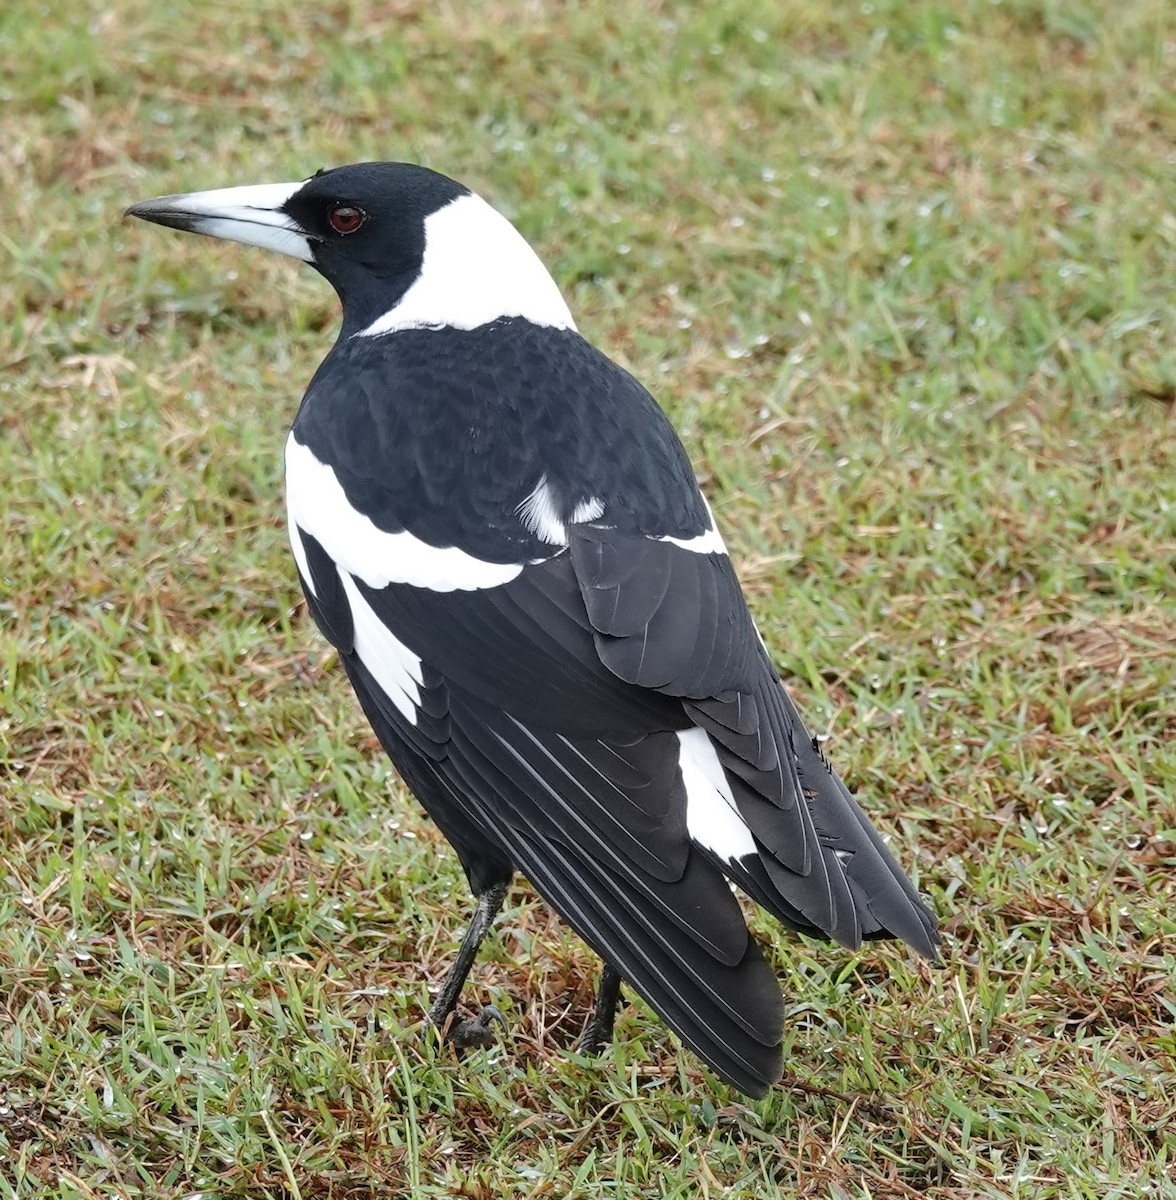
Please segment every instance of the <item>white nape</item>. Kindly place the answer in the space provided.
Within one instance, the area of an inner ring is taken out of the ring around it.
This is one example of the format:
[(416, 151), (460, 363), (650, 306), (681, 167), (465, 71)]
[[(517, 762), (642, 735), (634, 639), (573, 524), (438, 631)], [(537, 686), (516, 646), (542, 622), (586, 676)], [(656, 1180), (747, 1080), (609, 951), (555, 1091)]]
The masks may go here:
[(354, 650), (388, 698), (411, 724), (417, 724), (422, 680), (421, 659), (399, 641), (373, 610), (348, 572), (340, 568), (338, 573), (351, 610), (354, 634)]
[[(353, 509), (332, 467), (322, 462), (291, 434), (286, 443), (286, 489), (289, 521), (317, 540), (337, 566), (376, 589), (395, 583), (408, 584), (441, 592), (478, 590), (502, 585), (516, 578), (526, 564), (502, 564), (483, 561), (456, 547), (435, 547), (406, 531), (392, 533), (379, 529), (368, 516)], [(300, 542), (296, 540), (294, 553), (298, 557)]]
[(713, 513), (704, 495), (703, 502), (706, 508), (709, 526), (703, 533), (690, 538), (679, 538), (671, 536), (664, 536), (656, 539), (699, 554), (727, 553), (726, 547), (714, 521)]
[(597, 519), (604, 514), (604, 504), (595, 496), (578, 504), (566, 519), (562, 516), (558, 502), (544, 473), (530, 494), (517, 506), (516, 511), (524, 526), (533, 534), (548, 544), (566, 546), (568, 542), (566, 523), (577, 524)]
[(698, 727), (676, 734), (680, 744), (679, 763), (687, 795), (686, 823), (688, 832), (693, 840), (722, 859), (728, 861), (756, 854), (757, 849), (751, 833), (739, 812), (729, 784), (713, 744), (705, 731)]
[(574, 330), (576, 326), (557, 286), (535, 252), (511, 223), (477, 195), (462, 195), (424, 219), (425, 249), (420, 275), (396, 305), (355, 336), (375, 336), (407, 329), (428, 328), (474, 329), (501, 318), (521, 317), (537, 325)]
[(144, 214), (170, 212), (192, 218), (191, 227), (194, 231), (210, 236), (265, 248), (308, 262), (314, 261), (309, 241), (295, 221), (282, 210), (282, 206), (308, 182), (304, 180), (297, 182), (255, 185), (218, 189), (164, 197), (135, 206)]

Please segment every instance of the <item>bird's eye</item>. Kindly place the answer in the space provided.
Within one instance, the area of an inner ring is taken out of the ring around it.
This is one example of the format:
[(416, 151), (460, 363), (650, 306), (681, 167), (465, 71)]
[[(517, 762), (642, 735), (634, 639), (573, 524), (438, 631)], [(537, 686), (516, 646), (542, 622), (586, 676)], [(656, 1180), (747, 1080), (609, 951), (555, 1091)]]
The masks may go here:
[(359, 208), (349, 205), (338, 205), (328, 211), (328, 221), (333, 230), (342, 235), (352, 234), (360, 229), (367, 219), (366, 214)]

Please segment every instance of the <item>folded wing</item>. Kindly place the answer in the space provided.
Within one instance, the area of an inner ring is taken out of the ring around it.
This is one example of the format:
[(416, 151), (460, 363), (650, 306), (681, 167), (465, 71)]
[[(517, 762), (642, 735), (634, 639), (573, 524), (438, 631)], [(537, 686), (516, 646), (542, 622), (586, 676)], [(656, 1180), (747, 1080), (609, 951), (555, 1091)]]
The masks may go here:
[(681, 542), (582, 524), (568, 527), (569, 548), (498, 586), (441, 592), (401, 583), (375, 588), (336, 566), (328, 548), (299, 529), (312, 613), (338, 648), (367, 714), (397, 766), (469, 866), (480, 861), (514, 864), (593, 948), (613, 965), (719, 1075), (755, 1096), (780, 1075), (783, 1010), (778, 984), (748, 931), (729, 880), (793, 928), (855, 945), (864, 937), (896, 935), (926, 954), (934, 954), (934, 922), (852, 798), (818, 753), (770, 666), (726, 555), (710, 541)]

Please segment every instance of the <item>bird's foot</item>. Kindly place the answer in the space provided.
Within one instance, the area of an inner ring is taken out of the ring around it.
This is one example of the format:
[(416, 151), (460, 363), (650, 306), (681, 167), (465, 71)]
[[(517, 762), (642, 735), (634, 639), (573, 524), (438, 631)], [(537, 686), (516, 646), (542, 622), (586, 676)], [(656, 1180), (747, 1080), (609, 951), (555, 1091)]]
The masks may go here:
[(582, 1036), (578, 1047), (579, 1053), (585, 1057), (596, 1057), (606, 1048), (610, 1039), (606, 1037), (593, 1020), (589, 1025)]
[(596, 1057), (611, 1044), (613, 1038), (614, 1018), (615, 1010), (603, 1010), (598, 1008), (593, 1013), (579, 1042), (579, 1053), (586, 1057)]
[(453, 1019), (440, 1026), (443, 1038), (459, 1049), (477, 1048), (489, 1048), (496, 1040), (492, 1022), (497, 1022), (506, 1028), (507, 1022), (498, 1008), (492, 1005), (486, 1005), (476, 1017), (466, 1020)]
[(579, 1052), (586, 1057), (594, 1057), (603, 1051), (613, 1040), (615, 1019), (621, 986), (621, 975), (612, 967), (605, 963), (593, 1011), (579, 1044)]

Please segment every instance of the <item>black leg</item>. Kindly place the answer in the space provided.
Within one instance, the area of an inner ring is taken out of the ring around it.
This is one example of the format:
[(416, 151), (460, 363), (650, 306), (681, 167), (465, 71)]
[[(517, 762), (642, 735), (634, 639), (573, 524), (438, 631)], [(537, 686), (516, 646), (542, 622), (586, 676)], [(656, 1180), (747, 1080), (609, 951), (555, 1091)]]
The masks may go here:
[(593, 1012), (580, 1044), (580, 1052), (586, 1055), (596, 1055), (611, 1042), (622, 980), (620, 975), (609, 963), (604, 963)]
[(492, 882), (479, 896), (476, 911), (464, 936), (457, 957), (428, 1013), (428, 1020), (449, 1040), (461, 1047), (490, 1045), (494, 1040), (490, 1024), (493, 1019), (506, 1023), (497, 1008), (488, 1005), (475, 1019), (447, 1024), (456, 1007), (459, 996), (483, 940), (502, 905), (509, 881)]

